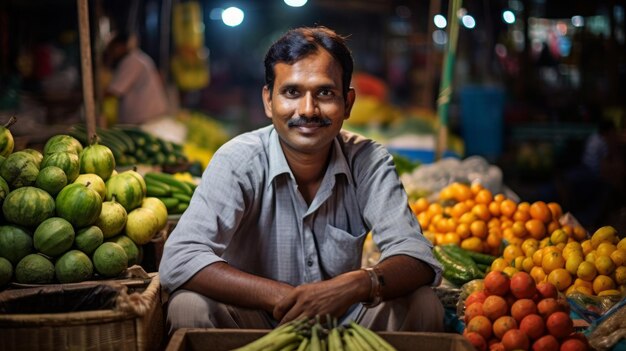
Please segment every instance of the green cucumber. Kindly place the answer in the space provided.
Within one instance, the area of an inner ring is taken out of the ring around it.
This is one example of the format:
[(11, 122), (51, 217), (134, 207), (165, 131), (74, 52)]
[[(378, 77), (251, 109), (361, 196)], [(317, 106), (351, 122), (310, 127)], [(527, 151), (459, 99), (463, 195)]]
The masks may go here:
[(189, 205), (188, 203), (180, 202), (179, 202), (176, 207), (173, 211), (174, 214), (181, 214), (187, 209)]
[(180, 202), (181, 203), (189, 203), (191, 199), (192, 198), (188, 195), (184, 193), (178, 192), (172, 192), (172, 197), (177, 198)]
[(179, 200), (175, 198), (171, 197), (158, 197), (165, 205), (168, 211), (168, 213), (173, 213), (172, 211), (177, 208), (178, 203), (179, 205)]
[(448, 244), (446, 245), (442, 245), (442, 249), (452, 258), (464, 266), (474, 277), (474, 279), (481, 278), (485, 275), (483, 273), (469, 255), (467, 251), (454, 244)]
[(190, 196), (193, 194), (193, 189), (187, 184), (174, 178), (172, 175), (166, 173), (156, 172), (148, 172), (145, 176), (146, 179), (153, 179), (167, 184), (171, 187), (174, 192), (175, 188), (181, 190), (179, 191), (185, 193)]
[(491, 255), (480, 253), (475, 252), (467, 250), (468, 255), (477, 263), (488, 265), (491, 265), (496, 258), (496, 257)]
[(441, 246), (434, 246), (433, 252), (437, 260), (442, 264), (443, 268), (443, 275), (447, 280), (458, 286), (464, 285), (463, 284), (474, 279), (474, 275), (468, 269), (458, 262), (453, 259), (445, 252)]
[(147, 187), (146, 188), (147, 190), (146, 195), (152, 197), (172, 197), (171, 187), (167, 186), (168, 185), (163, 186), (155, 185), (154, 183), (150, 183), (146, 182)]

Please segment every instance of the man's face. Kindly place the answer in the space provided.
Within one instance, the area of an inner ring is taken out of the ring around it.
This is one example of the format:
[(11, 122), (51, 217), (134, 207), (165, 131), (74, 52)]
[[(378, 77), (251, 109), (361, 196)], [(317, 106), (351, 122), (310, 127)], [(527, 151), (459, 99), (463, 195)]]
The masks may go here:
[(271, 93), (266, 85), (263, 90), (263, 98), (266, 115), (271, 118), (274, 126), (279, 135), (283, 148), (285, 152), (310, 154), (327, 151), (333, 139), (338, 135), (344, 120), (348, 118), (355, 98), (354, 90), (350, 89), (347, 97), (344, 98), (342, 91), (342, 70), (340, 64), (326, 51), (321, 49), (316, 52), (307, 56), (292, 64), (278, 63), (274, 66), (275, 78), (273, 90)]

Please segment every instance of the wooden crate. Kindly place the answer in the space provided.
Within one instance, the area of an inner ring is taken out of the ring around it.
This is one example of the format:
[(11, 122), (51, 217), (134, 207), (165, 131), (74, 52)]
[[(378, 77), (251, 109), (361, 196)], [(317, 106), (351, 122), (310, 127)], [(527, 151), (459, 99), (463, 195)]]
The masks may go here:
[[(269, 330), (233, 329), (178, 329), (172, 336), (165, 351), (198, 351), (202, 350), (227, 351), (247, 344), (266, 334)], [(473, 351), (474, 349), (465, 338), (458, 334), (440, 333), (406, 332), (381, 332), (377, 333), (387, 341), (399, 351)]]
[[(112, 306), (108, 297), (102, 297), (103, 309), (85, 310), (57, 313), (4, 313), (0, 313), (0, 350), (89, 350), (142, 351), (161, 350), (164, 332), (159, 278), (156, 274), (146, 281), (140, 280), (138, 284), (109, 281), (90, 283), (102, 286), (108, 284), (107, 289), (98, 289), (108, 291), (111, 286), (119, 289)], [(16, 303), (26, 296), (30, 299), (45, 299), (55, 304), (64, 298), (53, 295), (77, 288), (68, 283), (66, 288), (59, 285), (55, 287), (42, 287), (3, 291), (0, 295), (6, 306), (10, 306), (12, 300)], [(99, 304), (98, 296), (94, 293), (92, 304)], [(86, 284), (79, 287), (94, 288)], [(67, 305), (76, 305), (74, 300)]]

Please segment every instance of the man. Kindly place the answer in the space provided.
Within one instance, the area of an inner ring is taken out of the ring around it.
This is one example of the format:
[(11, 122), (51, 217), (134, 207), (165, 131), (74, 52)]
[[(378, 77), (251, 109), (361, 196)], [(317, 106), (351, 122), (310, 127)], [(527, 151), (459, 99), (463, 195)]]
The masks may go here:
[[(421, 234), (418, 222), (410, 210), (390, 153), (374, 142), (341, 129), (343, 121), (349, 117), (356, 95), (350, 83), (353, 66), (352, 57), (342, 38), (326, 27), (292, 29), (272, 45), (265, 58), (266, 82), (262, 94), (266, 114), (272, 121), (272, 125), (235, 137), (215, 153), (188, 208), (166, 242), (160, 269), (162, 284), (171, 295), (168, 310), (169, 331), (183, 327), (270, 328), (302, 316), (331, 315), (343, 321), (353, 320), (374, 330), (418, 330), (441, 331), (443, 323), (443, 308), (428, 284), (439, 284), (442, 269), (432, 255), (430, 243)], [(372, 269), (359, 269), (363, 243), (369, 230), (381, 251), (381, 261)]]
[(119, 105), (117, 123), (124, 124), (141, 124), (153, 121), (167, 114), (168, 110), (168, 103), (165, 89), (152, 59), (142, 51), (129, 43), (130, 36), (125, 33), (120, 33), (111, 40), (105, 50), (104, 63), (113, 69), (113, 76), (105, 92), (106, 97), (114, 96), (119, 99)]

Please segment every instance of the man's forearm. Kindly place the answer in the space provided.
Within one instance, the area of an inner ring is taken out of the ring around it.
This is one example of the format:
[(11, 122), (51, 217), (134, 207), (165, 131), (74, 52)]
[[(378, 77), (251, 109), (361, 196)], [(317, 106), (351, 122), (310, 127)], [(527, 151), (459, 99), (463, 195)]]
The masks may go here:
[(182, 288), (200, 293), (208, 297), (225, 303), (247, 308), (262, 309), (271, 313), (275, 305), (279, 301), (293, 288), (287, 284), (275, 281), (250, 274), (237, 269), (223, 262), (217, 262), (204, 268), (197, 273), (180, 288)]
[(388, 300), (402, 296), (422, 286), (431, 284), (435, 276), (434, 270), (427, 264), (420, 260), (404, 255), (400, 255), (390, 257), (376, 265), (376, 270), (379, 271), (383, 279), (383, 285), (381, 290), (381, 294), (384, 300)]

